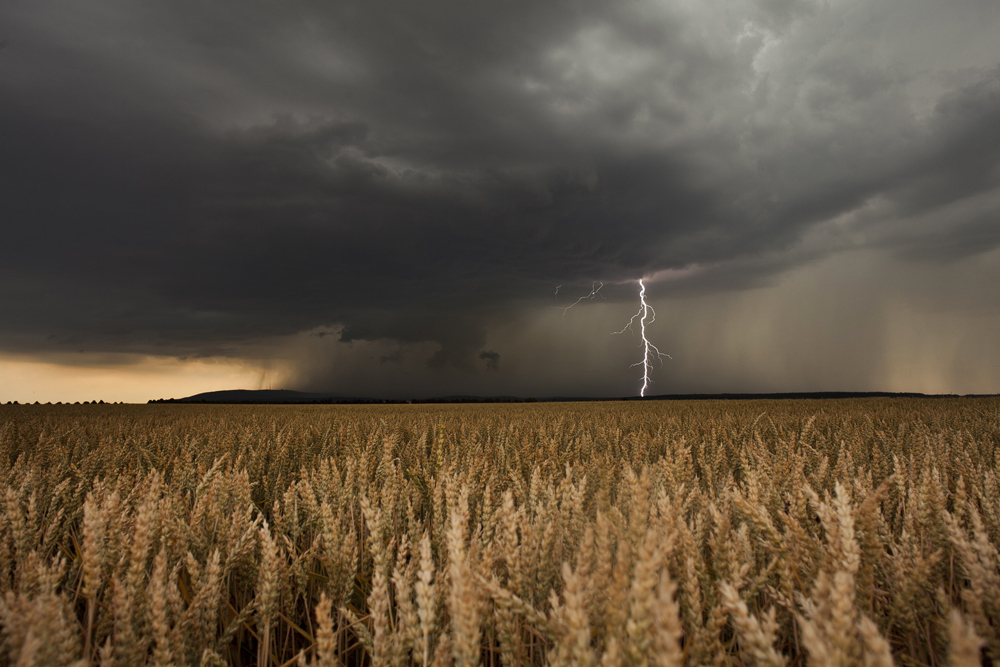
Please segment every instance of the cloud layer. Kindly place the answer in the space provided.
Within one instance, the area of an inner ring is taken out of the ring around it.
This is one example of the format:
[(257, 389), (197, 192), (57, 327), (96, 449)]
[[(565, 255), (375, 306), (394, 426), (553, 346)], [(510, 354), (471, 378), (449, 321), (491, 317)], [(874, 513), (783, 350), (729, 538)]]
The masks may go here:
[[(0, 244), (0, 348), (36, 358), (113, 352), (180, 357), (279, 357), (291, 363), (289, 382), (312, 388), (380, 393), (465, 390), (481, 393), (582, 389), (594, 393), (627, 391), (631, 377), (597, 363), (593, 381), (553, 380), (549, 364), (526, 365), (534, 350), (605, 345), (578, 334), (579, 318), (612, 318), (592, 324), (604, 337), (635, 306), (634, 280), (648, 276), (654, 298), (698, 312), (699, 322), (732, 320), (740, 299), (802, 304), (840, 293), (829, 341), (845, 340), (904, 303), (961, 300), (949, 317), (964, 331), (998, 312), (992, 255), (1000, 244), (1000, 6), (991, 0), (938, 3), (927, 0), (528, 2), (245, 2), (241, 3), (13, 0), (0, 7), (0, 133), (4, 244)], [(894, 375), (834, 346), (824, 362), (763, 383), (818, 389), (882, 388)], [(766, 375), (729, 356), (715, 372), (714, 390), (742, 390)], [(693, 340), (679, 354), (669, 390), (696, 389), (696, 366), (709, 367)], [(599, 298), (578, 304), (565, 331), (546, 327), (532, 339), (524, 333), (587, 292), (593, 280), (605, 283)], [(851, 308), (852, 261), (860, 252), (867, 260), (863, 304)], [(811, 290), (781, 291), (791, 275), (823, 275)], [(943, 268), (969, 282), (928, 281)], [(981, 386), (967, 373), (941, 387)], [(894, 343), (882, 341), (870, 354), (890, 359)], [(775, 332), (767, 345), (787, 349)]]

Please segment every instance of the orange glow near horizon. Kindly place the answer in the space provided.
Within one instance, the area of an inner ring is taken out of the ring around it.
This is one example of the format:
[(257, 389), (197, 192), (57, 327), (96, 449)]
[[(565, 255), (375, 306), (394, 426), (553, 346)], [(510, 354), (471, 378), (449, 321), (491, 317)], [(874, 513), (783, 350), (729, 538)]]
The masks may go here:
[(268, 388), (277, 375), (243, 360), (217, 359), (180, 360), (171, 358), (140, 357), (127, 363), (108, 365), (66, 365), (20, 358), (0, 357), (0, 403), (15, 401), (22, 403), (67, 403), (102, 400), (106, 402), (145, 403), (150, 399), (178, 398), (215, 390)]

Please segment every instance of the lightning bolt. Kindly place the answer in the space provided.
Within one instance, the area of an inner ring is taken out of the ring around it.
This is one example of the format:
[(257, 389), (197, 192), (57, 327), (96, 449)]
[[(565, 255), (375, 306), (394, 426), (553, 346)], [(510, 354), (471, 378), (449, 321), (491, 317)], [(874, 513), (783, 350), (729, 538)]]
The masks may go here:
[(620, 330), (612, 333), (612, 335), (623, 334), (627, 329), (635, 333), (634, 324), (638, 318), (640, 326), (640, 335), (644, 349), (644, 355), (641, 361), (635, 363), (630, 367), (642, 366), (643, 370), (642, 378), (643, 382), (639, 396), (644, 397), (646, 389), (652, 381), (649, 376), (652, 369), (652, 361), (654, 357), (662, 364), (663, 357), (672, 358), (667, 354), (660, 352), (658, 348), (647, 339), (646, 332), (646, 325), (655, 322), (655, 310), (646, 302), (645, 293), (645, 287), (642, 279), (638, 281), (640, 288), (639, 294), (640, 300), (640, 308), (630, 319), (628, 323)]
[(592, 283), (592, 288), (590, 293), (577, 299), (578, 300), (566, 307), (560, 307), (563, 311), (563, 317), (565, 317), (566, 312), (581, 302), (588, 299), (594, 299), (598, 294), (603, 286), (603, 282), (596, 281)]

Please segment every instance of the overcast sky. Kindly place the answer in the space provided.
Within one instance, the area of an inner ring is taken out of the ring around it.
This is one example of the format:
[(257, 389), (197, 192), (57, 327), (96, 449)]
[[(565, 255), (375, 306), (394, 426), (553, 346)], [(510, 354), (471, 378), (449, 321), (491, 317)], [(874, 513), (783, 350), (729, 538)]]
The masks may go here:
[(0, 4), (0, 369), (0, 400), (141, 399), (211, 389), (282, 387), (372, 396), (483, 395), (631, 395), (639, 392), (642, 349), (630, 331), (615, 335), (639, 307), (637, 281), (643, 277), (657, 320), (646, 327), (650, 340), (672, 357), (653, 369), (650, 393), (857, 390), (1000, 393), (1000, 4), (994, 0), (506, 0), (369, 0), (6, 0)]

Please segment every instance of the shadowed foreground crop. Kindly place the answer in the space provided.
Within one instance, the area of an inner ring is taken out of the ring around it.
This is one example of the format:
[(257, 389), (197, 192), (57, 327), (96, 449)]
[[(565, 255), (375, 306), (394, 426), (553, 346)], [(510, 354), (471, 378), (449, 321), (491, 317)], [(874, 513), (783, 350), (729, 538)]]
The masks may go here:
[(846, 400), (473, 406), (54, 406), (0, 406), (0, 594), (1, 662), (13, 665), (295, 665), (891, 665), (979, 665), (982, 657), (1000, 660), (1000, 490), (997, 479), (1000, 403), (996, 399)]

